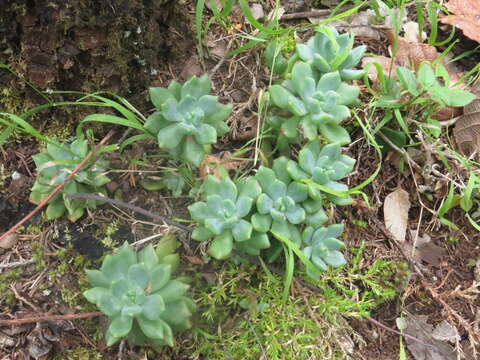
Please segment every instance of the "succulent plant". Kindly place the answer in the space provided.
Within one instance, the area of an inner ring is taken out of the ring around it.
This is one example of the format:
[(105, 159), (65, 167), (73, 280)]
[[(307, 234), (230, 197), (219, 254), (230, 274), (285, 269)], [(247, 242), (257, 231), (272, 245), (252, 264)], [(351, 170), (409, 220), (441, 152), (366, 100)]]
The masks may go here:
[[(44, 200), (56, 187), (66, 179), (78, 164), (84, 159), (88, 152), (88, 144), (86, 139), (80, 135), (72, 143), (58, 144), (49, 143), (44, 151), (38, 154), (32, 156), (36, 166), (37, 174), (37, 178), (31, 190), (30, 201), (37, 204)], [(70, 221), (75, 221), (81, 217), (87, 208), (95, 208), (100, 202), (94, 200), (74, 199), (67, 198), (66, 195), (74, 193), (106, 193), (104, 185), (111, 180), (105, 174), (108, 163), (102, 159), (97, 159), (87, 164), (79, 171), (74, 176), (49, 202), (46, 211), (46, 215), (48, 219), (54, 219), (60, 217), (66, 212)]]
[(283, 81), (282, 85), (273, 85), (268, 89), (273, 103), (277, 107), (290, 113), (290, 117), (274, 117), (268, 120), (270, 124), (280, 129), (283, 136), (293, 141), (299, 138), (298, 126), (301, 126), (304, 135), (308, 140), (313, 141), (317, 139), (319, 134), (327, 138), (329, 142), (337, 142), (341, 144), (350, 143), (350, 137), (347, 131), (338, 124), (351, 114), (347, 105), (356, 103), (359, 93), (359, 88), (342, 82), (339, 72), (332, 72), (324, 74), (317, 80), (316, 76), (309, 65), (303, 62), (297, 62), (292, 69), (291, 79)]
[(211, 82), (206, 74), (199, 78), (195, 76), (182, 85), (176, 81), (171, 82), (168, 88), (156, 87), (150, 88), (151, 99), (157, 110), (146, 121), (145, 128), (157, 137), (160, 148), (168, 150), (174, 159), (180, 159), (192, 164), (199, 166), (210, 145), (216, 143), (218, 137), (224, 135), (229, 129), (225, 122), (232, 110), (231, 106), (222, 105), (218, 102), (217, 97), (209, 95), (211, 88)]
[(308, 40), (306, 44), (297, 44), (296, 52), (301, 60), (313, 66), (319, 73), (326, 73), (338, 71), (343, 80), (352, 80), (361, 78), (366, 71), (351, 69), (357, 65), (363, 56), (366, 50), (366, 46), (360, 46), (353, 48), (354, 40), (353, 34), (349, 33), (339, 34), (336, 29), (330, 26), (320, 26), (316, 28), (316, 34)]
[[(337, 267), (345, 264), (346, 262), (344, 256), (339, 250), (344, 246), (343, 242), (337, 239), (342, 233), (344, 228), (344, 224), (334, 224), (326, 227), (321, 227), (317, 228), (309, 227), (305, 228), (302, 234), (302, 240), (304, 245), (307, 245), (301, 250), (304, 254), (315, 266), (318, 270), (323, 271), (327, 270), (328, 266)], [(310, 275), (314, 276), (312, 272), (308, 271)]]
[(264, 233), (270, 231), (281, 235), (300, 245), (300, 240), (297, 225), (305, 223), (307, 214), (301, 203), (308, 198), (308, 191), (306, 185), (296, 182), (292, 182), (288, 183), (280, 180), (274, 170), (262, 166), (257, 172), (255, 177), (260, 183), (262, 190), (261, 195), (257, 197), (256, 206), (257, 212), (251, 216), (252, 227), (257, 231)]
[(209, 251), (210, 255), (217, 259), (224, 259), (230, 256), (235, 244), (246, 243), (239, 248), (246, 249), (251, 248), (258, 250), (269, 245), (268, 240), (258, 234), (253, 234), (252, 224), (246, 219), (250, 212), (255, 200), (259, 195), (261, 191), (259, 183), (253, 178), (246, 178), (236, 184), (228, 178), (219, 179), (209, 174), (204, 183), (203, 194), (204, 201), (197, 202), (189, 206), (189, 211), (192, 218), (200, 224), (192, 232), (192, 238), (199, 241), (203, 241), (213, 238)]
[[(355, 163), (354, 159), (342, 154), (340, 145), (336, 143), (322, 146), (318, 140), (310, 143), (303, 147), (298, 156), (298, 162), (289, 159), (286, 169), (289, 175), (296, 181), (301, 181), (305, 179), (309, 179), (318, 184), (335, 191), (342, 192), (348, 191), (348, 187), (344, 184), (337, 182), (339, 180), (347, 176), (352, 170)], [(343, 197), (327, 194), (325, 195), (337, 205), (346, 205), (351, 204), (352, 200), (350, 196)], [(308, 185), (309, 196), (313, 199), (321, 199), (323, 195), (322, 191), (313, 185)]]
[(184, 295), (189, 286), (182, 282), (171, 278), (172, 268), (171, 261), (176, 258), (169, 253), (173, 248), (171, 239), (167, 239), (167, 245), (160, 247), (160, 251), (155, 251), (151, 244), (136, 254), (126, 242), (117, 253), (105, 257), (100, 270), (87, 270), (87, 276), (90, 282), (94, 287), (84, 292), (84, 296), (93, 303), (108, 317), (109, 323), (106, 335), (107, 346), (111, 346), (123, 338), (128, 337), (129, 342), (133, 345), (151, 345), (158, 349), (165, 345), (173, 346), (173, 331), (181, 331), (191, 327), (190, 318), (195, 306), (192, 300)]

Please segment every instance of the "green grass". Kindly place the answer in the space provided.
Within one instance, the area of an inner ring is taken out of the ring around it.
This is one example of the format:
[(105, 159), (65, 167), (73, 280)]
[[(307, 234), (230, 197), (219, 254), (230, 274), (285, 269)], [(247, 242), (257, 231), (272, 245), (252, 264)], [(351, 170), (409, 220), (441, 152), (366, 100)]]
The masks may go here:
[(348, 267), (327, 272), (315, 284), (319, 289), (318, 293), (313, 291), (295, 281), (287, 301), (283, 301), (284, 280), (281, 276), (267, 273), (257, 266), (245, 263), (240, 264), (226, 263), (216, 273), (215, 283), (208, 286), (197, 284), (192, 287), (200, 289), (195, 298), (199, 307), (197, 322), (197, 328), (193, 330), (193, 346), (188, 355), (194, 358), (204, 357), (210, 359), (259, 359), (262, 355), (270, 359), (344, 359), (348, 358), (339, 344), (340, 335), (356, 336), (343, 317), (352, 317), (359, 318), (365, 316), (380, 305), (394, 298), (405, 285), (406, 273), (406, 263), (386, 260), (377, 260), (370, 266), (360, 269), (360, 263), (364, 250), (363, 246), (352, 250), (354, 256), (352, 262)]

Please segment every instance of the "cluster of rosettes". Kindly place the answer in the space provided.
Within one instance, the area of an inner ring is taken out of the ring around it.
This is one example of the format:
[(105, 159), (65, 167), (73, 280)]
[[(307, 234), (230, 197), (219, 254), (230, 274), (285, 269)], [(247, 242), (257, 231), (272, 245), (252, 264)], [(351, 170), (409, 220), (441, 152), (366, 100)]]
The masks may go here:
[[(341, 232), (331, 230), (324, 234), (325, 224), (328, 218), (324, 210), (324, 199), (344, 204), (352, 200), (347, 196), (332, 196), (324, 193), (317, 185), (322, 185), (343, 193), (347, 189), (345, 185), (337, 182), (352, 171), (355, 161), (351, 158), (341, 154), (339, 144), (320, 145), (319, 141), (311, 143), (300, 152), (298, 162), (282, 157), (274, 161), (272, 168), (260, 167), (255, 176), (242, 179), (235, 183), (229, 178), (218, 179), (212, 176), (206, 178), (202, 193), (202, 200), (188, 207), (192, 218), (199, 223), (191, 237), (199, 241), (212, 240), (209, 253), (213, 258), (226, 259), (236, 251), (258, 256), (262, 250), (269, 249), (270, 259), (274, 259), (281, 249), (278, 238), (286, 238), (304, 249), (305, 253), (319, 269), (324, 270), (326, 264), (338, 266), (342, 263), (338, 258), (339, 241), (331, 241), (333, 233), (337, 238)], [(323, 234), (314, 236), (313, 233)]]
[[(49, 143), (44, 151), (38, 154), (32, 156), (35, 163), (38, 176), (31, 190), (30, 201), (36, 204), (41, 202), (60, 184), (69, 176), (77, 165), (84, 159), (87, 154), (89, 149), (87, 140), (83, 137), (77, 137), (73, 142), (69, 143), (59, 144)], [(73, 179), (66, 184), (49, 202), (46, 212), (47, 219), (51, 219), (60, 218), (66, 211), (70, 221), (75, 221), (81, 217), (87, 208), (95, 208), (99, 202), (94, 200), (74, 199), (67, 198), (67, 194), (80, 193), (106, 193), (104, 185), (111, 181), (106, 175), (106, 168), (108, 164), (105, 160), (93, 160), (91, 164), (87, 164), (79, 171), (74, 175)]]
[(107, 345), (111, 346), (126, 336), (132, 345), (140, 345), (149, 344), (158, 348), (164, 345), (173, 346), (173, 332), (188, 329), (191, 325), (189, 320), (196, 305), (185, 294), (189, 286), (183, 282), (172, 278), (172, 274), (178, 265), (179, 261), (179, 255), (173, 253), (177, 246), (175, 237), (165, 237), (155, 250), (151, 244), (136, 254), (126, 242), (117, 253), (105, 257), (100, 270), (86, 270), (89, 281), (94, 287), (84, 292), (84, 296), (98, 307), (109, 319), (109, 324), (106, 336)]

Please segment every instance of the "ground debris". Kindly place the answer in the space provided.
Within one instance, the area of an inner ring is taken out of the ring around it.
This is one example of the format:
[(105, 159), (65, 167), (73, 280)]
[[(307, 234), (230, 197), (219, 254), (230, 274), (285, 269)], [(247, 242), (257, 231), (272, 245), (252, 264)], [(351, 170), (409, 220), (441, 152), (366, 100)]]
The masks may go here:
[(433, 334), (440, 334), (445, 326), (442, 321), (435, 329), (432, 324), (427, 323), (428, 317), (427, 315), (413, 315), (407, 314), (405, 319), (406, 323), (406, 328), (405, 332), (411, 335), (425, 343), (431, 346), (426, 346), (416, 341), (406, 338), (407, 347), (408, 349), (416, 360), (456, 360), (457, 358), (453, 348), (448, 344), (435, 338)]

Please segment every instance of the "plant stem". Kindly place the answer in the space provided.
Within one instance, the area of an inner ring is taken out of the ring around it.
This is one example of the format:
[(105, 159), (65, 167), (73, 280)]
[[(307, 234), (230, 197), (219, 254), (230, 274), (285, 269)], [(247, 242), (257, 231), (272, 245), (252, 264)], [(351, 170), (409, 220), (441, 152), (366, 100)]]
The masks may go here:
[(102, 146), (113, 136), (114, 132), (112, 129), (95, 147), (95, 148), (88, 153), (83, 160), (79, 163), (65, 180), (60, 184), (33, 210), (21, 220), (2, 235), (0, 237), (0, 242), (9, 235), (13, 233), (21, 226), (32, 217), (39, 211), (60, 191), (91, 158), (98, 149)]

